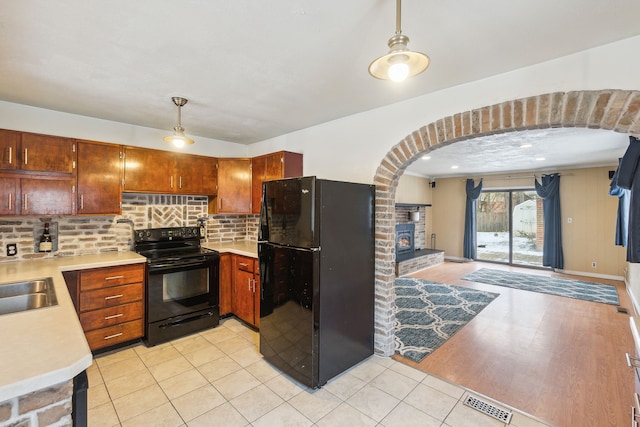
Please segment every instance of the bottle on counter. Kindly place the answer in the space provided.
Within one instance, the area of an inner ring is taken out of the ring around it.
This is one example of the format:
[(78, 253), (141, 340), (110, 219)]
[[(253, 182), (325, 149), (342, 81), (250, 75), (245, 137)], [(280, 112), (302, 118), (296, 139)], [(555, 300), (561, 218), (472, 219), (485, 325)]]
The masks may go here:
[(44, 228), (43, 234), (41, 236), (39, 244), (39, 252), (51, 252), (52, 250), (52, 241), (49, 229), (49, 223), (45, 223)]

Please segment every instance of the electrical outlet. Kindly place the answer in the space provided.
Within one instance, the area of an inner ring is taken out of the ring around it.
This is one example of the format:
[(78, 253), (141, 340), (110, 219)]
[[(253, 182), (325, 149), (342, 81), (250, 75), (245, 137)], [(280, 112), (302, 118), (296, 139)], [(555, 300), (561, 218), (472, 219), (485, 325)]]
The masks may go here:
[(7, 256), (13, 256), (17, 255), (17, 244), (13, 243), (6, 245), (6, 250)]
[(594, 268), (598, 267), (597, 266), (597, 264), (595, 261), (591, 263), (591, 267)]

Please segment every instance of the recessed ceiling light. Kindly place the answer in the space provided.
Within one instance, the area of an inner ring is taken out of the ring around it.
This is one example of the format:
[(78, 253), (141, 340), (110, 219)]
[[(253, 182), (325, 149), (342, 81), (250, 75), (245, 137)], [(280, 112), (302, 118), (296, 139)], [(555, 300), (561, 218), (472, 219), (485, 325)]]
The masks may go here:
[(454, 165), (450, 167), (453, 169), (456, 169), (460, 166)]
[(532, 147), (532, 144), (528, 143), (520, 145), (520, 148), (528, 148)]
[(539, 157), (534, 160), (538, 161), (543, 161), (546, 159), (543, 157)]
[(421, 157), (423, 160), (428, 160), (432, 158), (428, 155), (425, 155)]

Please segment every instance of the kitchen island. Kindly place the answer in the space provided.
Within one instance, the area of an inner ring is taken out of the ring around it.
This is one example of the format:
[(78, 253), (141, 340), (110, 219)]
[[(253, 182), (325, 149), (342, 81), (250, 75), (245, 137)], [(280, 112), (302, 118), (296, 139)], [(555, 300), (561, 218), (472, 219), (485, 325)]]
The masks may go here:
[[(146, 262), (146, 258), (132, 252), (111, 252), (101, 254), (53, 258), (40, 260), (0, 263), (0, 283), (10, 283), (52, 277), (58, 305), (0, 315), (0, 364), (4, 367), (0, 372), (0, 406), (16, 404), (26, 396), (59, 385), (69, 383), (79, 374), (92, 364), (92, 356), (62, 274), (63, 271), (78, 270)], [(1, 422), (13, 419), (0, 419)]]

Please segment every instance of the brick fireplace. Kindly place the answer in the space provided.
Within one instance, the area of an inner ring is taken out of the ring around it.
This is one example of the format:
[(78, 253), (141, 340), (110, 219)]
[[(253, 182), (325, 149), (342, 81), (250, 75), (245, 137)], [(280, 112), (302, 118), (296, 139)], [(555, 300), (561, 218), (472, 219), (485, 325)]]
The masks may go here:
[[(421, 205), (399, 204), (395, 207), (396, 219), (396, 224), (395, 243), (396, 255), (395, 274), (397, 277), (415, 272), (428, 267), (444, 262), (444, 251), (426, 247), (427, 222), (429, 205)], [(417, 217), (417, 221), (412, 220)]]

